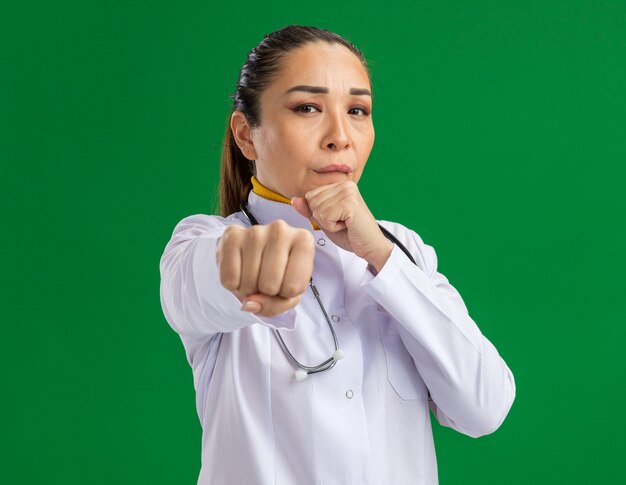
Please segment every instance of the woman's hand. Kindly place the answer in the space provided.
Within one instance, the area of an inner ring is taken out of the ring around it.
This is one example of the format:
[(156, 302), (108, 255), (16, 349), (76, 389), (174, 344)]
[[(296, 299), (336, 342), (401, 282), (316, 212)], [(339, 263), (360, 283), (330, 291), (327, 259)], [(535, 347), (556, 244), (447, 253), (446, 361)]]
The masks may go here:
[(379, 272), (389, 257), (393, 248), (393, 244), (384, 235), (378, 226), (376, 221), (360, 194), (356, 182), (346, 181), (317, 187), (306, 193), (304, 198), (294, 197), (291, 201), (295, 209), (302, 215), (308, 218), (313, 218), (317, 224), (336, 245), (364, 259)]
[(216, 257), (220, 275), (220, 281), (223, 286), (234, 293), (243, 304), (242, 309), (259, 315), (271, 317), (284, 312), (296, 306), (307, 287), (313, 270), (314, 252), (314, 240), (310, 231), (291, 227), (283, 220), (277, 220), (265, 225), (257, 225), (247, 228), (235, 225), (227, 227), (217, 244)]

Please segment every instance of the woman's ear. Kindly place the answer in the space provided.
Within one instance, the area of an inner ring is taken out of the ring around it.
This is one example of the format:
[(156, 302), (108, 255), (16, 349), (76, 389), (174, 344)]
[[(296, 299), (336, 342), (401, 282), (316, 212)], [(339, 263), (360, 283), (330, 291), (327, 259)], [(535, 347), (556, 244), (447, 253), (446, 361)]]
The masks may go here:
[(257, 156), (253, 141), (251, 135), (251, 129), (242, 111), (236, 110), (231, 114), (230, 126), (236, 143), (245, 157), (250, 160), (255, 160)]

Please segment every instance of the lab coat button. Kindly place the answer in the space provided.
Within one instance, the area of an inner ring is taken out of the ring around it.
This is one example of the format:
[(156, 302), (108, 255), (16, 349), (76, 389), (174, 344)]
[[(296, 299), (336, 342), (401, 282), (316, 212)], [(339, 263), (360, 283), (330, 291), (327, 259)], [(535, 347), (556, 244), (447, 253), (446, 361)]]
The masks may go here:
[(354, 394), (354, 392), (350, 389), (346, 391), (346, 396), (348, 399), (352, 399), (352, 398)]
[(334, 323), (335, 321), (335, 323), (340, 321), (340, 317), (337, 315), (332, 315), (331, 318)]
[(325, 238), (321, 237), (317, 240), (317, 244), (320, 246), (325, 246), (326, 241)]

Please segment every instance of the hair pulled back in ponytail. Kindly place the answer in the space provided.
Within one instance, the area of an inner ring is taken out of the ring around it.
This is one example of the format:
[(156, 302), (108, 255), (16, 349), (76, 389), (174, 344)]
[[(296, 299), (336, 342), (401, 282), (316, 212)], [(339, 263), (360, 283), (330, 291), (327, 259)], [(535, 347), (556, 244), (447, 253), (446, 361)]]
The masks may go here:
[[(280, 68), (280, 60), (289, 52), (311, 42), (322, 41), (341, 44), (347, 48), (359, 58), (368, 73), (367, 63), (362, 53), (350, 42), (337, 34), (327, 30), (309, 26), (291, 25), (266, 35), (260, 43), (250, 51), (240, 71), (235, 93), (231, 97), (233, 101), (232, 112), (239, 110), (243, 113), (250, 127), (255, 128), (261, 124), (260, 95), (275, 78)], [(219, 193), (220, 203), (220, 215), (225, 216), (238, 211), (240, 203), (247, 198), (252, 186), (250, 179), (254, 173), (254, 161), (247, 159), (242, 153), (235, 140), (231, 128), (230, 130), (230, 115), (227, 119), (221, 158)]]

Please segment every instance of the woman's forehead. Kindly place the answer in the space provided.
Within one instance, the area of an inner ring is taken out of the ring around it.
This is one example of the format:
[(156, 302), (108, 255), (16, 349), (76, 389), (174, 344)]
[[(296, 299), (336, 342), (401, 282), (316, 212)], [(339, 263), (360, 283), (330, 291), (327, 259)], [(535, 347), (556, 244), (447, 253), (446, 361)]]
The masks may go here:
[(357, 56), (344, 46), (337, 44), (330, 44), (326, 42), (317, 42), (307, 44), (287, 54), (281, 61), (280, 67), (273, 84), (276, 91), (283, 93), (295, 85), (300, 85), (326, 87), (330, 90), (336, 90), (347, 91), (352, 88), (369, 88), (370, 83), (367, 71)]

